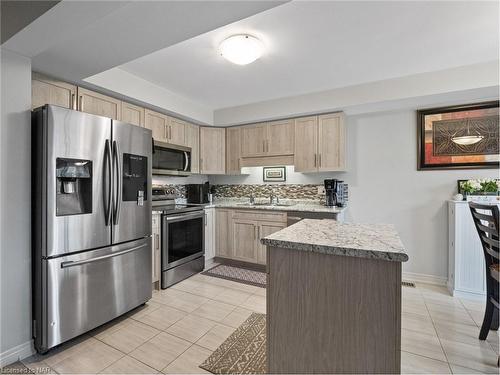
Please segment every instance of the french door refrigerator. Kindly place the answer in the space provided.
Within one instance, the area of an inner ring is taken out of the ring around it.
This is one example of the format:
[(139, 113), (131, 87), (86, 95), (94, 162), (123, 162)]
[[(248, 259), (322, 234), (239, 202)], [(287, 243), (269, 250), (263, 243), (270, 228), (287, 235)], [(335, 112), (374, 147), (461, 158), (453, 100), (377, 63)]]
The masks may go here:
[(105, 323), (149, 300), (152, 294), (151, 219), (151, 175), (152, 135), (151, 130), (101, 117), (46, 104), (32, 112), (32, 172), (33, 312), (33, 332), (36, 350), (42, 353), (59, 344)]

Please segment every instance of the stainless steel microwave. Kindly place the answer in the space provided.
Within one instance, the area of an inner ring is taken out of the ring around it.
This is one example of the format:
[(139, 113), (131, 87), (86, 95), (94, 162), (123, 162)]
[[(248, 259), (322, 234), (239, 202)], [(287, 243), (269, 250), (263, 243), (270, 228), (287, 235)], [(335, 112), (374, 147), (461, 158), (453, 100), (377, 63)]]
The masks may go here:
[(152, 171), (153, 175), (168, 175), (187, 176), (191, 174), (191, 148), (183, 146), (169, 144), (153, 140), (153, 144)]

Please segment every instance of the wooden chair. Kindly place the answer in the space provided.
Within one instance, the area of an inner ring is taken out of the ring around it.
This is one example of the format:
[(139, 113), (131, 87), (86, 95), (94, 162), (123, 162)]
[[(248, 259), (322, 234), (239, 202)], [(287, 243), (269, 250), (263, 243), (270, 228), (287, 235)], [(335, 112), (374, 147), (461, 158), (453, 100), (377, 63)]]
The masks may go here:
[(487, 295), (486, 308), (479, 336), (479, 340), (485, 340), (490, 330), (498, 330), (499, 324), (499, 237), (500, 230), (499, 225), (499, 208), (495, 205), (487, 205), (470, 202), (469, 205), (472, 215), (474, 223), (478, 232), (481, 242), (485, 259), (486, 269), (486, 281)]

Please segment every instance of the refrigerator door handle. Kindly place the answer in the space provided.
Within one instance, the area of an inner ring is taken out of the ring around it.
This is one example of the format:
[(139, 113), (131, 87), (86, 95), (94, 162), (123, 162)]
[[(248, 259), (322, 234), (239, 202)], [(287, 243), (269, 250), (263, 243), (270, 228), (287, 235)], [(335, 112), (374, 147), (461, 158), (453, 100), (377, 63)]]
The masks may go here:
[(97, 257), (79, 261), (70, 261), (62, 262), (61, 264), (61, 268), (68, 268), (86, 264), (114, 257), (123, 255), (137, 250), (147, 246), (147, 244), (143, 244), (143, 245), (136, 246), (125, 250)]
[(103, 174), (104, 184), (107, 184), (107, 188), (103, 189), (104, 195), (105, 224), (106, 226), (110, 225), (111, 213), (111, 205), (112, 183), (112, 169), (111, 152), (111, 148), (110, 141), (106, 139), (105, 144), (105, 150), (104, 161), (107, 168)]
[(113, 211), (113, 219), (114, 225), (118, 225), (119, 213), (120, 215), (121, 187), (121, 173), (119, 157), (119, 150), (117, 142), (113, 140), (113, 150), (114, 168), (114, 172), (116, 177), (115, 192), (115, 199)]

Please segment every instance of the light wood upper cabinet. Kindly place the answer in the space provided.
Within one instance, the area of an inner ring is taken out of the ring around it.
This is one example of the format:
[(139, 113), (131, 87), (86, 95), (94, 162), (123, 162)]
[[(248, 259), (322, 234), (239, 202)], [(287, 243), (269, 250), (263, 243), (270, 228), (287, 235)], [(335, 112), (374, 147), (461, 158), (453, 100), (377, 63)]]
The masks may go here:
[(231, 128), (226, 128), (226, 174), (240, 174), (241, 172), (240, 158), (241, 154), (240, 152), (241, 140), (241, 127), (235, 127)]
[(241, 127), (241, 157), (251, 157), (262, 156), (266, 154), (267, 136), (267, 124), (264, 123), (260, 124), (255, 124)]
[(340, 171), (345, 170), (346, 166), (345, 154), (346, 152), (346, 140), (344, 115), (341, 113), (335, 113), (331, 114), (323, 115), (318, 116), (318, 171)]
[(168, 143), (179, 145), (185, 145), (185, 134), (186, 122), (169, 116), (168, 132), (167, 130)]
[(343, 113), (335, 113), (331, 114), (295, 119), (295, 171), (300, 172), (339, 171), (345, 170), (346, 166), (345, 156), (346, 152), (346, 145), (345, 122)]
[(186, 123), (185, 130), (185, 145), (191, 148), (191, 173), (199, 173), (200, 171), (199, 165), (200, 159), (199, 146), (200, 148), (199, 139), (200, 133), (199, 126), (192, 124)]
[(167, 143), (168, 142), (167, 133), (167, 128), (169, 120), (168, 116), (157, 112), (146, 109), (145, 112), (145, 127), (151, 130), (154, 140)]
[(215, 213), (216, 231), (216, 250), (215, 252), (217, 256), (229, 258), (232, 256), (232, 243), (233, 239), (232, 230), (232, 210), (225, 209), (221, 209), (217, 208)]
[(290, 119), (291, 120), (276, 121), (268, 123), (267, 128), (266, 155), (294, 155), (295, 136), (294, 120)]
[(145, 108), (138, 106), (122, 101), (121, 104), (121, 121), (131, 124), (140, 126), (144, 127), (145, 115)]
[(318, 121), (317, 116), (310, 116), (312, 117), (299, 118), (295, 120), (295, 166), (295, 172), (313, 172), (317, 171), (317, 153), (318, 131)]
[(286, 227), (286, 223), (262, 223), (259, 223), (258, 232), (257, 250), (256, 255), (256, 262), (262, 264), (266, 264), (267, 259), (266, 258), (266, 246), (261, 244), (260, 241), (261, 239), (274, 233)]
[(200, 173), (205, 174), (225, 174), (225, 161), (226, 157), (225, 150), (225, 128), (207, 127), (200, 127)]
[(78, 102), (77, 100), (78, 110), (84, 112), (111, 118), (115, 120), (120, 120), (121, 114), (121, 101), (117, 99), (83, 88), (78, 87)]
[(76, 109), (76, 99), (77, 87), (73, 85), (58, 80), (43, 76), (34, 72), (32, 74), (32, 109), (48, 104), (58, 105), (65, 108), (72, 109)]

